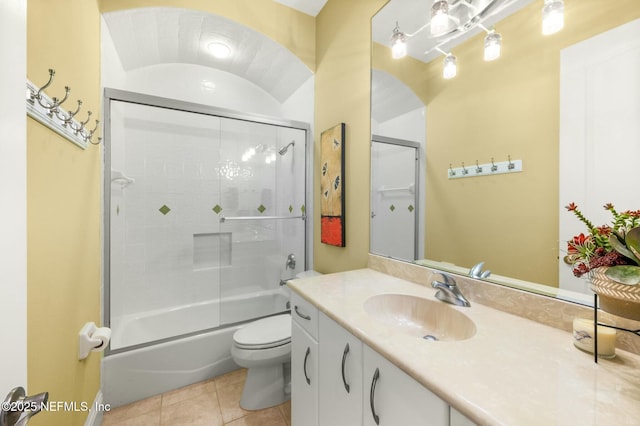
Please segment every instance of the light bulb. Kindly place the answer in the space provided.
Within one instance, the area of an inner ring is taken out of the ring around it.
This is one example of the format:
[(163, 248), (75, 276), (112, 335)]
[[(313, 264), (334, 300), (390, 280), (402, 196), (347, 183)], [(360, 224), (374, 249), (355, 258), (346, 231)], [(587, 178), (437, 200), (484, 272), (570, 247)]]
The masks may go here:
[(484, 61), (492, 61), (500, 57), (501, 49), (502, 38), (500, 34), (490, 31), (485, 38), (484, 45)]
[(397, 23), (391, 38), (392, 50), (392, 58), (397, 59), (401, 58), (407, 55), (406, 34), (400, 31)]
[(407, 46), (405, 41), (400, 39), (399, 39), (392, 41), (392, 58), (395, 59), (399, 59), (407, 55)]
[(439, 35), (443, 33), (448, 30), (449, 25), (448, 4), (446, 0), (436, 0), (433, 4), (431, 10), (430, 31), (432, 35)]
[(564, 2), (561, 0), (545, 0), (545, 4), (543, 8), (542, 29), (542, 35), (548, 35), (553, 34), (561, 30), (564, 25)]
[(451, 79), (457, 75), (457, 57), (449, 53), (444, 59), (443, 76), (446, 79)]

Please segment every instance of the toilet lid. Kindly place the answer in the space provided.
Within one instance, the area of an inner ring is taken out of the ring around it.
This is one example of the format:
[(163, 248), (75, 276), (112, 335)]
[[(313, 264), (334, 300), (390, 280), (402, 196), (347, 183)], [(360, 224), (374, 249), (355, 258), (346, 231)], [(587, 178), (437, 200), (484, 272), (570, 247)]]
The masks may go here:
[(291, 316), (288, 314), (264, 318), (253, 322), (241, 328), (234, 333), (233, 339), (236, 344), (241, 347), (258, 349), (263, 348), (267, 348), (282, 345), (291, 341)]

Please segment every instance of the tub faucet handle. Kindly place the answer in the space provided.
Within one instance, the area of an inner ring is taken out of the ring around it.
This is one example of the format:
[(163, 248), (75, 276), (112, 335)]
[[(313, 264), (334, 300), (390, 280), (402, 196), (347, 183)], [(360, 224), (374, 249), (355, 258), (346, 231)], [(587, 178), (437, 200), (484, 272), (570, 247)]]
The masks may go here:
[(294, 254), (292, 253), (290, 254), (289, 254), (287, 258), (286, 263), (285, 269), (290, 269), (295, 270), (296, 264), (296, 259)]

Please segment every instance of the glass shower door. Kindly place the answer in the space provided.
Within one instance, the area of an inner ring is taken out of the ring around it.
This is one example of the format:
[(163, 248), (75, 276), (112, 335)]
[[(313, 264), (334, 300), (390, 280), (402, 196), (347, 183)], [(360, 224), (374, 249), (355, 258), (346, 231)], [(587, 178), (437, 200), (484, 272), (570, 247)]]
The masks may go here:
[(219, 196), (218, 165), (220, 161), (220, 118), (212, 116), (127, 102), (112, 101), (110, 110), (111, 136), (107, 156), (110, 169), (109, 266), (110, 270), (108, 288), (110, 325), (113, 331), (111, 345), (112, 350), (219, 326), (220, 267), (225, 261), (220, 255), (219, 244), (226, 238), (212, 209)]
[(306, 228), (305, 223), (306, 129), (278, 124), (267, 124), (249, 116), (242, 119), (219, 115), (219, 110), (209, 111), (207, 107), (167, 100), (148, 99), (145, 95), (130, 94), (125, 100), (110, 99), (108, 114), (109, 130), (106, 136), (105, 216), (105, 320), (112, 330), (111, 351), (170, 339), (281, 312), (287, 309), (288, 289), (283, 283), (305, 269)]
[(285, 311), (288, 299), (288, 290), (283, 283), (305, 268), (305, 185), (306, 131), (240, 120), (226, 119), (221, 122), (220, 181), (221, 203), (218, 216), (221, 223), (221, 232), (227, 233), (230, 237), (222, 251), (229, 254), (228, 263), (221, 268), (221, 324), (228, 324)]
[(370, 252), (377, 254), (410, 261), (416, 260), (418, 252), (418, 182), (418, 162), (417, 147), (392, 142), (390, 137), (385, 142), (372, 140), (371, 151), (371, 187)]

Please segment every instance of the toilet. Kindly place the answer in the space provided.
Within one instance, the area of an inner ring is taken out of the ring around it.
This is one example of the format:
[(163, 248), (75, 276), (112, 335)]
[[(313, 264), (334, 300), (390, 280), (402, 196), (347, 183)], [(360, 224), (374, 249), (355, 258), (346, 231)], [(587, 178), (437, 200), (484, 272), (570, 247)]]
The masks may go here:
[[(291, 315), (286, 313), (257, 320), (245, 325), (234, 333), (231, 354), (235, 362), (240, 366), (248, 369), (240, 402), (242, 408), (248, 410), (258, 410), (278, 405), (290, 399), (291, 357)], [(297, 279), (321, 274), (314, 271), (305, 271), (296, 275)]]

